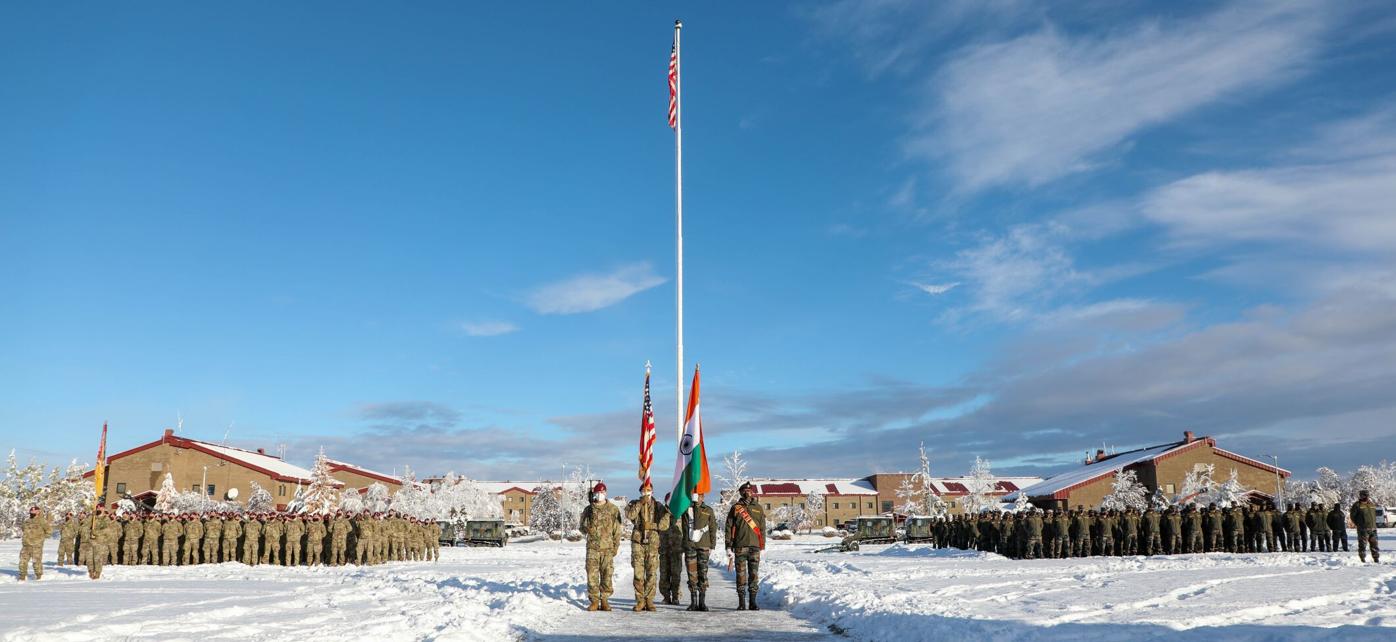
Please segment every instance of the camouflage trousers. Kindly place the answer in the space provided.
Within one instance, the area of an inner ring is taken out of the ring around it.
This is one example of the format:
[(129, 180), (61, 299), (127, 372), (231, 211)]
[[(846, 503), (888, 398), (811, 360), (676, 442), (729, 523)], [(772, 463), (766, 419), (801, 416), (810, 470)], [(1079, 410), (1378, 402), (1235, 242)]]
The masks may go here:
[(1027, 540), (1023, 554), (1023, 558), (1028, 559), (1036, 559), (1044, 557), (1042, 541), (1040, 538), (1032, 538)]
[(263, 549), (262, 556), (262, 562), (274, 565), (281, 565), (281, 550), (282, 546), (279, 538), (273, 538), (267, 542)]
[(192, 540), (185, 543), (181, 562), (185, 565), (196, 565), (200, 563), (200, 556), (201, 548), (199, 540)]
[(661, 548), (660, 555), (659, 593), (666, 595), (673, 591), (677, 591), (680, 586), (682, 580), (684, 564), (684, 557), (682, 551), (678, 550)]
[(1326, 531), (1310, 531), (1311, 539), (1309, 549), (1310, 552), (1330, 552), (1330, 534)]
[(237, 538), (225, 538), (223, 539), (222, 552), (222, 562), (232, 562), (237, 561)]
[(19, 557), (18, 580), (23, 581), (27, 578), (29, 564), (32, 562), (35, 579), (41, 579), (43, 572), (42, 558), (43, 548), (43, 541), (36, 544), (32, 543), (26, 543), (22, 544)]
[(1375, 529), (1358, 529), (1357, 534), (1358, 551), (1360, 558), (1364, 561), (1368, 549), (1370, 548), (1371, 554), (1374, 562), (1379, 561), (1380, 550), (1378, 545), (1377, 532)]
[(331, 542), (330, 557), (330, 565), (344, 565), (347, 561), (347, 540), (343, 537), (334, 537)]
[(101, 575), (102, 570), (107, 558), (107, 551), (105, 545), (96, 541), (89, 541), (83, 548), (82, 554), (87, 563), (89, 576), (92, 579), (99, 579)]
[(58, 550), (58, 565), (70, 564), (75, 562), (74, 548), (74, 540), (67, 538), (61, 538)]
[(1083, 557), (1090, 556), (1092, 552), (1091, 542), (1089, 538), (1085, 537), (1078, 537), (1072, 540), (1072, 555), (1075, 557)]
[(736, 548), (735, 555), (736, 583), (739, 592), (745, 589), (753, 596), (757, 593), (759, 585), (759, 568), (761, 549), (754, 547)]
[(206, 537), (203, 541), (203, 559), (205, 563), (218, 563), (218, 547), (219, 537)]
[(711, 551), (707, 549), (692, 549), (684, 552), (684, 559), (688, 577), (687, 585), (690, 591), (705, 591), (708, 587), (708, 570)]
[(1202, 533), (1194, 533), (1186, 538), (1184, 552), (1191, 553), (1200, 553), (1204, 552), (1204, 537)]
[(1064, 558), (1070, 556), (1070, 549), (1069, 538), (1064, 535), (1059, 535), (1053, 538), (1050, 549), (1051, 557), (1058, 558)]
[(122, 559), (122, 563), (128, 565), (135, 565), (139, 563), (139, 547), (137, 542), (131, 541), (126, 541), (124, 547)]
[(1160, 553), (1162, 545), (1162, 539), (1160, 533), (1156, 532), (1148, 532), (1144, 538), (1143, 543), (1143, 550), (1139, 551), (1141, 554), (1154, 555)]
[(652, 600), (655, 594), (659, 572), (659, 545), (657, 541), (653, 541), (648, 544), (632, 543), (631, 552), (631, 559), (633, 574), (633, 588), (637, 603), (642, 599)]
[(1332, 531), (1331, 536), (1331, 544), (1330, 551), (1337, 552), (1340, 544), (1343, 551), (1348, 553), (1349, 549), (1348, 537), (1346, 529), (1339, 531)]
[(1237, 531), (1232, 534), (1229, 546), (1229, 550), (1234, 553), (1242, 553), (1247, 552), (1247, 541), (1244, 532), (1240, 531)]
[(165, 566), (172, 566), (178, 564), (178, 539), (164, 538), (162, 544), (160, 565)]
[(614, 570), (613, 563), (616, 551), (612, 550), (587, 548), (586, 555), (587, 593), (590, 600), (607, 599), (612, 595), (613, 591), (612, 583)]
[(251, 566), (257, 565), (260, 561), (259, 548), (259, 537), (255, 535), (247, 538), (244, 544), (244, 550), (243, 561), (246, 565)]
[(288, 537), (286, 543), (285, 562), (283, 563), (287, 566), (296, 566), (300, 565), (302, 561), (301, 548), (301, 542), (299, 537)]
[(142, 543), (140, 554), (140, 559), (141, 563), (151, 565), (159, 564), (160, 559), (159, 550), (159, 545), (158, 540), (148, 539)]

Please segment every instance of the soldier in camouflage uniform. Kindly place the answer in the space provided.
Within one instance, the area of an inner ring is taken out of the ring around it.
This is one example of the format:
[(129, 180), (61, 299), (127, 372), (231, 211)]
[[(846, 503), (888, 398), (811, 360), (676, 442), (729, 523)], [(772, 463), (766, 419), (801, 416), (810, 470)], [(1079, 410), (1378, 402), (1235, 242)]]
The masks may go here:
[(1161, 529), (1163, 517), (1154, 507), (1150, 506), (1144, 513), (1142, 519), (1142, 530), (1143, 534), (1140, 553), (1151, 556), (1163, 553)]
[(242, 526), (241, 521), (237, 516), (229, 514), (225, 516), (222, 532), (223, 537), (222, 550), (222, 562), (233, 562), (238, 561), (239, 544), (239, 539), (242, 534)]
[[(659, 583), (659, 592), (664, 604), (677, 604), (679, 584), (682, 578), (684, 547), (684, 538), (680, 519), (671, 517), (670, 527), (661, 533), (659, 566), (660, 570)], [(672, 494), (667, 492), (664, 499), (666, 508)]]
[(1194, 505), (1189, 505), (1188, 510), (1189, 520), (1185, 525), (1185, 552), (1192, 553), (1202, 553), (1206, 551), (1205, 545), (1206, 539), (1205, 535), (1206, 523), (1208, 518), (1207, 514), (1200, 510)]
[(1342, 548), (1343, 552), (1348, 552), (1349, 548), (1347, 532), (1347, 519), (1339, 504), (1334, 503), (1330, 511), (1327, 515), (1327, 526), (1329, 530), (1331, 539), (1330, 548), (1331, 552), (1337, 552), (1340, 544)]
[(332, 520), (329, 527), (331, 540), (330, 555), (330, 565), (339, 566), (347, 563), (347, 545), (350, 528), (350, 521), (341, 510)]
[[(703, 494), (695, 493), (691, 497), (692, 503), (679, 520), (679, 541), (675, 543), (682, 547), (688, 578), (688, 586), (690, 593), (690, 603), (687, 610), (706, 612), (706, 591), (708, 587), (708, 569), (711, 552), (715, 547), (718, 527), (713, 509), (705, 503)], [(739, 589), (739, 610), (743, 601)]]
[(588, 582), (588, 611), (610, 611), (608, 599), (612, 593), (613, 560), (618, 550), (622, 528), (622, 522), (619, 510), (606, 500), (606, 485), (599, 481), (592, 489), (591, 503), (582, 511), (579, 528), (586, 537), (586, 567)]
[(1037, 510), (1030, 510), (1026, 517), (1022, 519), (1024, 534), (1024, 546), (1023, 557), (1027, 559), (1045, 558), (1043, 546), (1043, 533), (1044, 523), (1043, 519)]
[(319, 515), (309, 516), (306, 529), (307, 533), (307, 544), (306, 548), (307, 564), (312, 567), (321, 565), (323, 561), (323, 548), (326, 535), (325, 523)]
[(123, 530), (123, 548), (122, 563), (128, 565), (137, 565), (140, 561), (140, 545), (144, 529), (141, 521), (133, 516), (126, 516), (121, 519)]
[(106, 540), (102, 535), (111, 525), (112, 521), (104, 504), (99, 503), (91, 515), (82, 526), (83, 544), (83, 558), (87, 562), (89, 577), (93, 579), (100, 579), (103, 566), (107, 559)]
[(1317, 503), (1312, 503), (1305, 520), (1310, 533), (1310, 551), (1330, 552), (1329, 532), (1327, 524), (1327, 516), (1321, 505)]
[(119, 541), (121, 536), (122, 528), (121, 524), (117, 522), (113, 514), (113, 518), (109, 520), (101, 535), (104, 541), (108, 557), (106, 563), (114, 565), (118, 563)]
[(1233, 553), (1247, 553), (1247, 539), (1245, 534), (1247, 519), (1247, 510), (1242, 506), (1238, 505), (1232, 507), (1228, 512), (1226, 518), (1226, 529), (1229, 533), (1228, 550)]
[(201, 563), (201, 550), (203, 542), (203, 523), (197, 515), (188, 515), (184, 525), (183, 564), (188, 565)]
[(1223, 511), (1213, 503), (1209, 505), (1206, 522), (1208, 527), (1207, 534), (1207, 552), (1213, 552), (1225, 550), (1226, 543), (1224, 533), (1225, 524)]
[(1352, 505), (1349, 511), (1349, 515), (1357, 531), (1359, 557), (1362, 562), (1366, 562), (1366, 552), (1370, 548), (1373, 563), (1379, 563), (1380, 550), (1378, 544), (1375, 504), (1371, 501), (1367, 490), (1360, 490), (1358, 501)]
[(60, 541), (58, 549), (58, 565), (75, 564), (75, 545), (81, 520), (72, 513), (67, 513), (60, 528)]
[(204, 522), (203, 559), (205, 563), (215, 564), (219, 562), (219, 544), (222, 535), (223, 521), (217, 514), (211, 514)]
[(305, 523), (301, 515), (288, 516), (285, 529), (285, 566), (297, 566), (303, 563), (302, 546), (303, 539), (305, 532)]
[(1306, 545), (1304, 516), (1296, 504), (1290, 504), (1284, 515), (1286, 526), (1286, 535), (1288, 540), (1287, 549), (1291, 552), (1302, 552), (1306, 550)]
[(1163, 518), (1164, 551), (1171, 555), (1183, 553), (1183, 519), (1176, 506), (1170, 506)]
[(281, 565), (282, 541), (285, 529), (285, 515), (272, 515), (263, 527), (263, 535), (264, 543), (261, 562), (264, 564)]
[(1127, 508), (1121, 519), (1120, 525), (1122, 537), (1120, 555), (1135, 555), (1140, 554), (1138, 537), (1140, 522), (1140, 514), (1133, 508)]
[(740, 499), (732, 505), (725, 519), (726, 540), (724, 545), (734, 558), (736, 569), (736, 581), (740, 611), (745, 591), (746, 605), (750, 610), (759, 610), (757, 599), (759, 587), (759, 570), (760, 556), (765, 546), (765, 517), (761, 507), (754, 497), (754, 487), (748, 481), (739, 487)]
[(52, 532), (53, 528), (51, 520), (38, 506), (32, 506), (29, 511), (29, 516), (22, 528), (22, 540), (19, 559), (18, 574), (18, 581), (26, 581), (30, 564), (32, 563), (35, 580), (41, 580), (43, 572), (42, 557), (44, 543)]
[(258, 514), (248, 515), (243, 525), (243, 532), (244, 538), (243, 563), (249, 566), (254, 566), (259, 564), (262, 523)]
[(1070, 539), (1071, 519), (1067, 509), (1057, 510), (1053, 518), (1055, 527), (1054, 538), (1054, 557), (1059, 559), (1071, 556)]
[(633, 587), (635, 595), (634, 611), (654, 611), (653, 598), (656, 592), (659, 569), (661, 534), (670, 528), (671, 520), (668, 509), (653, 498), (651, 482), (647, 477), (640, 487), (641, 497), (626, 504), (626, 518), (632, 523), (631, 543), (633, 578)]
[(370, 558), (370, 551), (373, 545), (373, 531), (374, 521), (368, 513), (361, 513), (353, 519), (354, 529), (356, 534), (354, 552), (355, 563), (359, 566), (363, 566), (367, 564)]
[(1071, 543), (1071, 555), (1075, 557), (1082, 557), (1089, 556), (1091, 551), (1089, 524), (1088, 516), (1081, 504), (1071, 513), (1071, 525), (1070, 529)]

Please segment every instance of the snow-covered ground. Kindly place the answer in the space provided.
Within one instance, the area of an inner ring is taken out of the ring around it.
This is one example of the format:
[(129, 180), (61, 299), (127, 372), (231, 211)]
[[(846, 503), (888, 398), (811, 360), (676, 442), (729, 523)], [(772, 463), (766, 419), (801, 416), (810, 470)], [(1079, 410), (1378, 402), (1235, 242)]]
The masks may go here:
[[(1225, 555), (1070, 560), (1012, 561), (994, 555), (934, 550), (921, 545), (868, 547), (856, 554), (812, 552), (832, 540), (803, 536), (791, 542), (774, 542), (763, 563), (764, 586), (761, 613), (737, 613), (731, 580), (720, 566), (711, 569), (710, 614), (694, 614), (661, 605), (659, 614), (632, 613), (628, 549), (616, 558), (614, 613), (586, 613), (582, 547), (578, 544), (533, 541), (500, 549), (445, 549), (440, 563), (397, 563), (366, 568), (251, 568), (236, 564), (173, 568), (108, 566), (101, 581), (89, 581), (82, 568), (53, 566), (55, 542), (50, 542), (45, 580), (21, 584), (14, 581), (18, 542), (0, 542), (0, 640), (158, 639), (163, 640), (596, 640), (629, 639), (802, 641), (824, 639), (899, 641), (953, 638), (963, 640), (1396, 640), (1396, 564), (1360, 565), (1355, 554)], [(1384, 533), (1383, 546), (1396, 559), (1396, 532)]]

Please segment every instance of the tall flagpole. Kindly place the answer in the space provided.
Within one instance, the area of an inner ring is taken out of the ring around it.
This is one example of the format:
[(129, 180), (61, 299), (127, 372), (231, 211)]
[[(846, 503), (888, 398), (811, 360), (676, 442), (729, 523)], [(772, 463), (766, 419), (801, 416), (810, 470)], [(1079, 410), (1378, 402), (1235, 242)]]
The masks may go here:
[(676, 185), (676, 309), (676, 345), (677, 349), (676, 370), (676, 439), (681, 442), (684, 429), (684, 376), (685, 372), (683, 352), (683, 246), (682, 184), (681, 78), (680, 36), (682, 25), (677, 19), (674, 26), (674, 52), (676, 63), (676, 114), (675, 121)]

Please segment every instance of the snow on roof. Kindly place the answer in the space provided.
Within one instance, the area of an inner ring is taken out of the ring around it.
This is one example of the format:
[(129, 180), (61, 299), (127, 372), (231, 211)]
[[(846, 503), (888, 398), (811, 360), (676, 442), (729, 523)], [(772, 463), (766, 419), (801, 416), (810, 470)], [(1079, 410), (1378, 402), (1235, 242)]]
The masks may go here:
[(404, 483), (403, 479), (400, 476), (376, 471), (345, 462), (327, 458), (326, 460), (332, 470), (346, 470), (350, 472), (360, 473), (366, 476), (382, 478), (386, 480), (390, 480), (400, 485)]
[(286, 462), (277, 457), (233, 447), (225, 446), (181, 437), (182, 441), (191, 442), (224, 458), (232, 460), (269, 471), (279, 476), (309, 482), (313, 476), (311, 471)]
[[(1151, 460), (1177, 448), (1191, 445), (1184, 442), (1173, 442), (1116, 454), (1048, 478), (1038, 483), (1022, 487), (1021, 492), (1030, 497), (1050, 496), (1081, 484), (1096, 480), (1125, 467)], [(1011, 493), (1002, 499), (1009, 501), (1016, 499), (1018, 493)], [(1202, 443), (1201, 439), (1192, 443)]]
[[(971, 477), (933, 477), (931, 481), (932, 489), (939, 495), (969, 495)], [(1033, 485), (1042, 481), (1040, 477), (994, 477), (995, 486), (991, 493), (1009, 493), (1025, 486)]]
[(756, 494), (765, 496), (788, 495), (807, 495), (812, 492), (824, 495), (877, 495), (876, 491), (870, 483), (864, 480), (839, 479), (754, 479), (750, 481), (757, 489)]
[(488, 492), (494, 494), (501, 494), (512, 489), (521, 489), (529, 493), (533, 492), (535, 488), (550, 485), (555, 487), (561, 485), (557, 482), (537, 481), (477, 481), (475, 482), (479, 487)]

